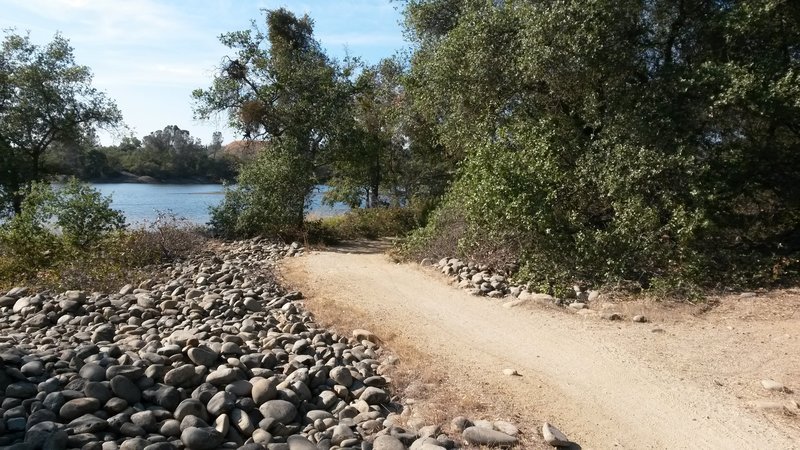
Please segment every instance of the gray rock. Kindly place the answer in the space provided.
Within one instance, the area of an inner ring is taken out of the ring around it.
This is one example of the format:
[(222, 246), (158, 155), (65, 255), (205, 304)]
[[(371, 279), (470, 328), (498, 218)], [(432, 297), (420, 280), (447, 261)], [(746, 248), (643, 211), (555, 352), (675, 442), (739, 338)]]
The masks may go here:
[(517, 438), (495, 430), (474, 426), (466, 428), (461, 435), (467, 443), (474, 445), (501, 446), (515, 445), (518, 441)]
[(25, 364), (20, 368), (20, 372), (27, 377), (38, 377), (44, 374), (44, 365), (41, 361), (37, 360), (35, 361), (31, 361)]
[(467, 428), (473, 426), (473, 423), (467, 418), (463, 416), (459, 416), (452, 419), (451, 423), (451, 427), (456, 431), (460, 433), (464, 431)]
[(218, 353), (206, 347), (193, 347), (188, 350), (187, 353), (188, 356), (191, 361), (200, 366), (211, 367), (215, 364), (219, 357)]
[(187, 387), (187, 385), (195, 376), (195, 366), (190, 364), (185, 364), (167, 372), (164, 377), (164, 383), (171, 386), (178, 387)]
[(92, 343), (107, 342), (113, 342), (116, 331), (113, 325), (105, 324), (97, 328), (92, 335), (91, 340)]
[(370, 405), (377, 405), (387, 403), (389, 400), (389, 396), (387, 392), (382, 389), (374, 387), (367, 387), (361, 395), (360, 399), (364, 401)]
[(6, 397), (9, 397), (21, 399), (25, 399), (33, 397), (37, 394), (38, 390), (37, 386), (33, 383), (20, 381), (9, 384), (6, 388), (5, 393)]
[(143, 450), (175, 450), (175, 445), (174, 447), (171, 443), (165, 442), (161, 442), (157, 443), (151, 444), (144, 448)]
[(542, 434), (546, 442), (550, 445), (556, 447), (562, 447), (569, 446), (573, 443), (559, 430), (550, 424), (545, 422), (542, 427)]
[(493, 424), (495, 429), (499, 431), (512, 436), (516, 436), (519, 434), (519, 430), (516, 426), (511, 423), (504, 421), (495, 421)]
[(141, 427), (146, 430), (154, 430), (157, 422), (157, 418), (152, 410), (146, 410), (132, 414), (130, 418), (131, 422)]
[(787, 390), (784, 385), (776, 381), (769, 379), (765, 379), (761, 380), (761, 384), (764, 389), (772, 391), (783, 392)]
[(350, 427), (342, 424), (334, 426), (331, 438), (331, 442), (335, 445), (340, 445), (346, 440), (351, 439), (355, 437), (354, 433)]
[(97, 399), (84, 397), (67, 401), (60, 409), (59, 414), (62, 419), (69, 421), (76, 419), (84, 415), (93, 413), (100, 408), (100, 403)]
[(393, 436), (389, 435), (381, 435), (376, 438), (373, 443), (373, 450), (407, 450), (407, 447), (397, 438)]
[(336, 382), (336, 383), (349, 388), (353, 382), (353, 377), (348, 368), (342, 366), (339, 366), (332, 368), (329, 374), (330, 378)]
[(130, 365), (111, 365), (106, 370), (106, 379), (110, 380), (119, 375), (125, 376), (133, 381), (136, 381), (144, 375), (144, 371), (141, 367)]
[(79, 375), (86, 380), (91, 381), (102, 381), (106, 380), (106, 368), (94, 363), (89, 363), (82, 366), (79, 372)]
[(207, 422), (209, 418), (205, 405), (200, 400), (194, 399), (187, 399), (182, 401), (174, 411), (174, 418), (178, 421), (182, 421), (187, 415), (196, 416)]
[(252, 381), (252, 397), (256, 405), (260, 405), (267, 401), (275, 399), (277, 394), (277, 381), (259, 377)]
[(219, 367), (214, 371), (208, 374), (206, 378), (206, 382), (219, 386), (223, 386), (228, 384), (238, 379), (239, 375), (236, 370), (228, 367)]
[(271, 400), (266, 402), (259, 407), (259, 410), (264, 417), (272, 419), (277, 422), (285, 425), (291, 423), (297, 415), (297, 408), (291, 403), (284, 400)]
[(181, 434), (181, 442), (187, 447), (192, 450), (215, 450), (221, 445), (225, 437), (215, 429), (210, 427), (196, 428), (198, 427), (188, 427)]
[(111, 379), (110, 383), (111, 389), (116, 396), (124, 400), (129, 404), (137, 404), (141, 399), (141, 392), (138, 386), (131, 381), (128, 377), (122, 375), (118, 375)]
[(106, 430), (109, 426), (108, 422), (91, 414), (85, 414), (69, 422), (66, 428), (72, 429), (74, 434), (93, 433), (97, 433)]
[(232, 394), (225, 391), (220, 391), (211, 398), (207, 405), (207, 411), (212, 416), (217, 416), (221, 414), (230, 412), (235, 407), (236, 397)]
[(231, 423), (234, 427), (241, 435), (246, 436), (250, 436), (254, 430), (254, 426), (248, 414), (242, 410), (235, 407), (231, 412), (229, 418)]
[(114, 396), (110, 388), (106, 384), (99, 382), (87, 382), (84, 388), (84, 393), (86, 397), (94, 398), (98, 400), (101, 405), (103, 405)]
[(146, 440), (140, 437), (136, 437), (134, 438), (125, 440), (120, 446), (120, 450), (144, 450), (150, 443)]

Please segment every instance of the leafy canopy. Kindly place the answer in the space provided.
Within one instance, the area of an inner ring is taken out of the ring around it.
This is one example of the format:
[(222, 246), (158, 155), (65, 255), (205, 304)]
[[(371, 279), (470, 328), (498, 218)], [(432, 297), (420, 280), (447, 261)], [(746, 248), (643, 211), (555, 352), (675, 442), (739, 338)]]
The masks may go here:
[(42, 157), (55, 142), (75, 142), (91, 132), (94, 126), (115, 125), (121, 121), (121, 115), (115, 104), (101, 92), (91, 86), (92, 74), (88, 67), (79, 65), (75, 61), (72, 48), (65, 38), (57, 33), (50, 43), (40, 46), (32, 43), (29, 35), (21, 35), (6, 29), (0, 49), (0, 176), (0, 208), (11, 208), (19, 214), (23, 197), (31, 182), (42, 178)]
[(490, 263), (521, 259), (528, 277), (545, 287), (566, 285), (575, 279), (596, 282), (632, 280), (643, 286), (683, 279), (703, 283), (754, 281), (767, 284), (797, 274), (800, 245), (800, 91), (800, 4), (784, 1), (549, 1), (469, 1), (413, 0), (406, 3), (406, 22), (418, 48), (412, 57), (409, 90), (420, 115), (427, 117), (446, 152), (462, 154), (461, 170), (439, 217), (418, 239), (422, 247), (448, 233), (455, 217), (461, 222), (457, 251)]

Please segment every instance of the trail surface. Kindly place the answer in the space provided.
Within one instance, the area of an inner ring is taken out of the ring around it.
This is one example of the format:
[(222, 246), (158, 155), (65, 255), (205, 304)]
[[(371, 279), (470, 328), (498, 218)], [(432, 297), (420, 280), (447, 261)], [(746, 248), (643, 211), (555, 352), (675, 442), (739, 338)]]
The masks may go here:
[[(431, 269), (396, 263), (366, 247), (312, 252), (304, 257), (284, 260), (282, 270), (285, 281), (306, 293), (309, 307), (323, 320), (336, 320), (336, 315), (358, 317), (362, 326), (388, 337), (389, 341), (410, 343), (419, 352), (414, 355), (449, 372), (447, 383), (461, 384), (466, 392), (475, 392), (475, 387), (514, 411), (513, 416), (527, 434), (535, 434), (542, 420), (549, 420), (585, 449), (785, 449), (800, 448), (800, 411), (791, 407), (798, 394), (767, 391), (759, 383), (767, 378), (782, 382), (787, 388), (800, 390), (800, 316), (795, 314), (800, 304), (800, 294), (791, 292), (776, 299), (733, 299), (711, 312), (696, 317), (683, 312), (635, 306), (656, 319), (652, 323), (610, 322), (540, 306), (510, 309), (501, 307), (501, 301), (475, 297), (447, 284), (447, 279)], [(522, 376), (512, 378), (502, 374), (504, 368), (515, 368)], [(317, 302), (328, 304), (326, 308), (314, 308)], [(790, 404), (786, 409), (774, 408), (780, 404)]]

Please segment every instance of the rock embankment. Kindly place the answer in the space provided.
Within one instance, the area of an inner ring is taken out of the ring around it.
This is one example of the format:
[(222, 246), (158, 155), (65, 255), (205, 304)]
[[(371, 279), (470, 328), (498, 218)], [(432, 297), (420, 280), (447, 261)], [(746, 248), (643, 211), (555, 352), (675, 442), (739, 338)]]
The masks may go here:
[[(387, 373), (391, 364), (373, 334), (359, 330), (351, 339), (321, 328), (303, 307), (300, 293), (282, 291), (269, 270), (275, 259), (304, 252), (298, 245), (279, 246), (255, 240), (218, 246), (214, 252), (163, 268), (162, 276), (110, 295), (77, 291), (29, 293), (24, 287), (0, 295), (0, 445), (12, 449), (152, 450), (183, 449), (271, 449), (275, 450), (452, 448), (458, 445), (434, 426), (411, 432), (399, 426), (402, 406), (392, 395)], [(493, 445), (512, 445), (517, 438), (495, 430), (471, 429), (468, 441), (500, 440)]]
[[(428, 259), (422, 261), (422, 265), (431, 265), (450, 278), (455, 285), (473, 295), (500, 299), (504, 299), (503, 307), (510, 308), (518, 307), (528, 303), (550, 304), (565, 307), (570, 311), (577, 312), (584, 315), (597, 314), (600, 318), (608, 320), (620, 320), (624, 318), (618, 313), (612, 312), (599, 313), (590, 309), (590, 305), (598, 301), (601, 295), (598, 290), (589, 290), (585, 286), (577, 285), (565, 290), (562, 296), (556, 297), (547, 293), (537, 292), (528, 284), (519, 283), (511, 279), (510, 272), (517, 268), (512, 266), (509, 270), (494, 270), (488, 266), (472, 262), (465, 262), (457, 258), (444, 258), (436, 263), (432, 263)], [(635, 322), (647, 322), (645, 316), (635, 316), (631, 319)]]

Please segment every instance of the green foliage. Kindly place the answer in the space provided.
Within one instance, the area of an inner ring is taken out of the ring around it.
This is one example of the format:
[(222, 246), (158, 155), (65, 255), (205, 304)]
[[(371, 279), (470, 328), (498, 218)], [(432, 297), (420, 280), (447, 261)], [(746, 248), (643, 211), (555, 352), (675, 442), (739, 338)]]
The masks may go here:
[(55, 189), (44, 183), (34, 183), (30, 193), (23, 202), (21, 213), (14, 216), (0, 226), (0, 287), (24, 282), (56, 289), (113, 290), (144, 276), (143, 268), (185, 256), (201, 247), (206, 239), (198, 230), (171, 216), (161, 215), (154, 222), (130, 231), (124, 229), (124, 219), (120, 213), (110, 208), (110, 199), (73, 179), (63, 187)]
[(44, 46), (38, 46), (32, 43), (29, 36), (16, 34), (13, 30), (6, 30), (0, 49), (0, 138), (0, 208), (10, 208), (19, 214), (23, 200), (32, 181), (39, 180), (43, 174), (43, 158), (55, 143), (75, 143), (91, 133), (94, 126), (115, 125), (121, 120), (121, 115), (115, 104), (91, 86), (92, 75), (88, 67), (77, 65), (74, 59), (73, 50), (66, 39), (57, 34), (50, 43)]
[(60, 258), (65, 251), (64, 244), (48, 226), (51, 216), (51, 204), (55, 199), (55, 195), (48, 185), (41, 183), (35, 183), (32, 187), (30, 194), (23, 200), (21, 212), (13, 216), (0, 226), (0, 258), (2, 262), (0, 270), (7, 278), (23, 273), (29, 274), (48, 266), (51, 262)]
[(800, 262), (800, 118), (799, 61), (795, 51), (800, 42), (800, 6), (790, 2), (637, 2), (633, 1), (551, 2), (452, 2), (417, 0), (407, 2), (407, 22), (418, 44), (407, 83), (415, 110), (431, 124), (437, 141), (462, 160), (458, 178), (427, 229), (416, 234), (408, 243), (409, 254), (436, 253), (440, 244), (453, 242), (458, 254), (495, 264), (515, 260), (522, 263), (522, 274), (540, 286), (564, 286), (576, 280), (603, 283), (630, 280), (642, 286), (671, 286), (689, 292), (692, 283), (709, 287), (775, 283), (796, 279)]
[(111, 197), (104, 197), (88, 185), (80, 182), (73, 178), (55, 193), (51, 206), (50, 211), (55, 220), (54, 224), (60, 229), (62, 239), (69, 245), (75, 247), (85, 247), (93, 245), (102, 240), (110, 233), (123, 229), (125, 225), (125, 219), (121, 212), (111, 208)]
[(314, 174), (347, 139), (350, 120), (346, 106), (351, 90), (348, 65), (341, 66), (327, 57), (313, 36), (313, 22), (306, 16), (299, 18), (285, 9), (264, 11), (267, 28), (265, 32), (254, 24), (251, 30), (228, 33), (221, 36), (222, 43), (234, 51), (235, 55), (224, 62), (221, 72), (216, 75), (210, 88), (196, 90), (193, 94), (196, 101), (196, 116), (206, 118), (221, 111), (227, 113), (231, 126), (243, 132), (245, 138), (264, 141), (267, 147), (256, 161), (241, 169), (236, 188), (228, 190), (223, 204), (212, 211), (212, 224), (219, 233), (227, 236), (250, 235), (258, 233), (281, 234), (301, 229), (306, 200), (314, 185)]
[(29, 194), (22, 203), (22, 210), (0, 226), (0, 258), (3, 262), (2, 266), (3, 278), (11, 278), (19, 276), (31, 276), (42, 270), (54, 267), (63, 261), (98, 247), (124, 227), (124, 217), (117, 211), (110, 208), (110, 198), (103, 197), (87, 185), (72, 180), (60, 189), (54, 189), (46, 183), (34, 183)]
[(313, 172), (309, 166), (309, 161), (296, 153), (274, 147), (260, 153), (256, 160), (244, 166), (237, 180), (237, 185), (226, 189), (225, 196), (221, 204), (211, 210), (211, 225), (214, 232), (225, 237), (250, 236), (262, 234), (274, 236), (291, 234), (301, 229), (308, 195), (314, 187)]
[(416, 208), (395, 207), (381, 208), (355, 209), (341, 215), (323, 218), (305, 224), (310, 239), (331, 242), (361, 238), (374, 239), (384, 237), (402, 237), (411, 231), (424, 225), (424, 210)]
[(440, 196), (454, 174), (455, 162), (436, 142), (431, 132), (431, 124), (413, 107), (414, 101), (408, 93), (409, 80), (406, 66), (398, 57), (381, 60), (376, 66), (364, 67), (356, 79), (349, 107), (353, 118), (346, 145), (340, 147), (339, 152), (334, 155), (331, 166), (333, 178), (327, 183), (333, 188), (326, 192), (325, 199), (328, 203), (343, 202), (355, 207), (364, 206), (368, 208), (389, 205), (396, 206), (407, 205), (412, 201), (422, 201)]

